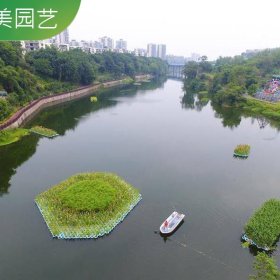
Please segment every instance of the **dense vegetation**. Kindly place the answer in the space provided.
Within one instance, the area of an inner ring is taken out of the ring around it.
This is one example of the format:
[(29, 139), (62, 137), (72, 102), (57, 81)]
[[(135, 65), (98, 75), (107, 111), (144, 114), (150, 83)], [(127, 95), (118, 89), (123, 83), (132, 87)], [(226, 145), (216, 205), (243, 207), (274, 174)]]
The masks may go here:
[(93, 211), (97, 212), (106, 210), (114, 200), (116, 197), (116, 189), (107, 182), (99, 179), (93, 180), (84, 180), (73, 184), (66, 189), (61, 192), (58, 196), (63, 206), (74, 210), (81, 211)]
[(117, 176), (109, 173), (87, 173), (85, 174), (79, 174), (74, 176), (41, 194), (36, 198), (36, 202), (53, 236), (66, 239), (79, 238), (96, 238), (110, 232), (116, 225), (122, 221), (125, 217), (140, 200), (141, 196), (137, 190)]
[(245, 232), (249, 238), (253, 240), (258, 246), (271, 248), (277, 241), (279, 237), (280, 233), (280, 200), (275, 199), (271, 199), (263, 204), (263, 206), (254, 213), (254, 214), (249, 220), (245, 226)]
[(54, 47), (31, 52), (24, 55), (19, 42), (0, 42), (0, 91), (4, 90), (8, 92), (8, 98), (4, 99), (0, 99), (0, 121), (2, 121), (18, 108), (37, 98), (55, 93), (64, 91), (85, 85), (89, 85), (95, 82), (101, 82), (109, 80), (122, 78), (128, 76), (134, 78), (135, 75), (142, 74), (151, 74), (155, 76), (165, 75), (167, 71), (167, 67), (166, 63), (159, 59), (155, 58), (137, 57), (131, 54), (120, 54), (109, 52), (102, 54), (91, 54), (85, 53), (78, 49), (65, 52), (60, 52)]
[(17, 129), (12, 129), (1, 131), (0, 132), (0, 146), (3, 146), (8, 145), (12, 143), (16, 142), (22, 138), (23, 137), (29, 134), (29, 131), (26, 129), (21, 128)]
[(275, 259), (271, 257), (264, 253), (259, 253), (256, 257), (254, 264), (255, 275), (250, 276), (250, 280), (279, 280), (280, 278), (280, 272), (277, 267)]
[[(242, 56), (230, 57), (221, 57), (214, 62), (207, 61), (207, 57), (202, 57), (201, 62), (188, 62), (184, 68), (185, 84), (185, 89), (188, 94), (199, 94), (211, 99), (213, 103), (220, 105), (235, 106), (245, 107), (249, 110), (255, 109), (265, 113), (269, 117), (280, 118), (280, 111), (276, 108), (273, 113), (270, 108), (265, 110), (261, 108), (256, 104), (244, 97), (244, 95), (253, 95), (258, 89), (263, 88), (267, 81), (271, 79), (272, 75), (280, 73), (280, 49), (274, 49), (272, 50), (265, 50), (248, 59)], [(276, 117), (275, 111), (279, 111)]]

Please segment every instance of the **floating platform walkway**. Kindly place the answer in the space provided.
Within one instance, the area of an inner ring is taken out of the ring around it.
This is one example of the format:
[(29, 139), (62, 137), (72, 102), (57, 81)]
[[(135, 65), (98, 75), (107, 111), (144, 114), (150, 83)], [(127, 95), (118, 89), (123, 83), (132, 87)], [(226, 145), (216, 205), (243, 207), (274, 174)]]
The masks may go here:
[(246, 159), (250, 156), (248, 155), (246, 155), (235, 153), (232, 155), (235, 157)]
[(241, 239), (245, 242), (249, 243), (250, 245), (255, 247), (260, 250), (266, 251), (267, 252), (272, 251), (272, 249), (268, 247), (264, 247), (260, 246), (257, 244), (244, 233), (241, 237)]

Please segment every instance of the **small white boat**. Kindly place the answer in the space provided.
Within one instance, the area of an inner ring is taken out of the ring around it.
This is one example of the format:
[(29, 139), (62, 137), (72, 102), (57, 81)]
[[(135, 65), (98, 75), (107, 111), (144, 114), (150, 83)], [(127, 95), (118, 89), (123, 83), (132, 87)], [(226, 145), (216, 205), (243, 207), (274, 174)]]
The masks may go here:
[(181, 214), (175, 211), (163, 222), (163, 223), (160, 227), (160, 232), (163, 234), (171, 234), (179, 225), (183, 220), (185, 216), (184, 214)]

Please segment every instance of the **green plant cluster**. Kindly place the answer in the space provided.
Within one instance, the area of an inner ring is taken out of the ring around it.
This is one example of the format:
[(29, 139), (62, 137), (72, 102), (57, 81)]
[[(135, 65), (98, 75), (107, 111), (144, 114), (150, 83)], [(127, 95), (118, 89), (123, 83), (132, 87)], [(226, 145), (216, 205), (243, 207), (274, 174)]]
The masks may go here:
[(253, 240), (258, 246), (271, 248), (277, 241), (279, 237), (280, 233), (280, 200), (275, 199), (271, 199), (263, 204), (261, 208), (259, 208), (249, 220), (245, 226), (245, 232), (249, 238)]
[(20, 107), (25, 105), (31, 101), (37, 99), (42, 96), (47, 96), (51, 94), (67, 91), (82, 86), (90, 85), (95, 82), (102, 82), (114, 79), (125, 78), (128, 76), (132, 78), (136, 75), (141, 74), (151, 74), (155, 76), (165, 75), (167, 72), (167, 64), (160, 59), (155, 58), (137, 57), (131, 54), (122, 54), (107, 52), (100, 54), (92, 54), (86, 53), (78, 49), (62, 52), (54, 47), (34, 51), (24, 54), (20, 42), (8, 42), (0, 42), (0, 90), (4, 90), (8, 93), (8, 97), (4, 99), (0, 99), (0, 122), (4, 120)]
[(269, 256), (263, 252), (257, 255), (254, 264), (255, 275), (251, 275), (249, 279), (252, 280), (279, 280), (280, 278), (280, 272), (278, 268), (276, 263), (275, 258)]
[(244, 156), (248, 156), (250, 152), (250, 145), (245, 144), (241, 144), (239, 145), (234, 149), (234, 153), (235, 155)]
[(29, 132), (27, 129), (19, 128), (17, 129), (9, 129), (1, 131), (0, 132), (0, 146), (4, 146), (18, 141), (19, 140), (23, 137), (29, 134)]
[(138, 191), (115, 174), (96, 172), (75, 175), (37, 196), (35, 200), (52, 234), (57, 237), (64, 236), (82, 238), (89, 236), (95, 238), (110, 232), (131, 210), (133, 206), (137, 204), (141, 197)]
[(92, 103), (94, 103), (98, 102), (98, 98), (96, 96), (92, 96), (90, 99)]
[(35, 126), (31, 128), (30, 131), (37, 134), (47, 137), (51, 138), (56, 136), (58, 135), (57, 132), (51, 129), (46, 128), (42, 126)]
[(80, 181), (71, 185), (67, 188), (58, 194), (58, 198), (61, 202), (64, 207), (79, 211), (93, 211), (97, 212), (106, 210), (110, 205), (110, 204), (114, 203), (114, 199), (116, 199), (116, 189), (107, 182), (98, 178), (94, 180), (86, 180)]

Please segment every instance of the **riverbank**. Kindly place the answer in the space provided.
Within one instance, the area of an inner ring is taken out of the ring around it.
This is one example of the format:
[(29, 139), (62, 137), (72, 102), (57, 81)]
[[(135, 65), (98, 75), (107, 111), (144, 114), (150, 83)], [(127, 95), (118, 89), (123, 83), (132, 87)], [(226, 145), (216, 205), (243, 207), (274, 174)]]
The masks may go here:
[(248, 112), (255, 114), (261, 115), (268, 118), (275, 120), (280, 120), (280, 102), (278, 102), (274, 103), (262, 100), (259, 100), (250, 96), (246, 96), (245, 98), (246, 98), (243, 104), (242, 103), (242, 108)]
[[(42, 107), (54, 105), (55, 104), (67, 102), (72, 100), (77, 99), (90, 94), (102, 88), (109, 88), (126, 84), (135, 82), (134, 81), (126, 78), (124, 79), (106, 82), (79, 88), (71, 91), (40, 98), (32, 102), (15, 113), (8, 119), (0, 125), (0, 130), (15, 128), (19, 127), (28, 119), (34, 116), (39, 112)], [(153, 77), (148, 74), (146, 75), (139, 75), (135, 77), (135, 81), (147, 80)]]

